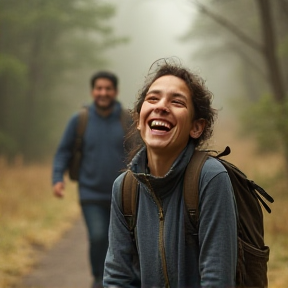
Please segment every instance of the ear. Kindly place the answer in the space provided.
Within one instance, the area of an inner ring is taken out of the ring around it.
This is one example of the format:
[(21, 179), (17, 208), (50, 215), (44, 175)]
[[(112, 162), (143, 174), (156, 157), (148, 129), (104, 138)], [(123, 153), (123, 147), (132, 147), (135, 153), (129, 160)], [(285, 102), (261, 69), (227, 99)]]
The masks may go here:
[(141, 127), (139, 119), (138, 119), (136, 123), (137, 124), (136, 128), (138, 128), (136, 129), (140, 131)]
[(190, 131), (190, 136), (195, 139), (199, 138), (203, 132), (205, 128), (206, 124), (206, 120), (202, 118), (199, 119), (195, 120), (194, 120), (192, 124), (192, 127)]

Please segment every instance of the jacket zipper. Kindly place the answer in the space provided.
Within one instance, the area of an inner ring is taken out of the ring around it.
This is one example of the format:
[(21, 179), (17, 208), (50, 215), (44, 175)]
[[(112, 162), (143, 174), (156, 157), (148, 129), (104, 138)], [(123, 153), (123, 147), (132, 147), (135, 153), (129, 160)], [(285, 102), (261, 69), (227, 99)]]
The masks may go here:
[(163, 271), (165, 280), (165, 288), (169, 288), (170, 287), (168, 273), (167, 269), (167, 265), (165, 253), (164, 240), (164, 214), (162, 206), (159, 199), (158, 198), (155, 194), (149, 181), (146, 177), (145, 179), (150, 191), (153, 198), (158, 208), (159, 222), (160, 231), (159, 232), (159, 246), (162, 264)]

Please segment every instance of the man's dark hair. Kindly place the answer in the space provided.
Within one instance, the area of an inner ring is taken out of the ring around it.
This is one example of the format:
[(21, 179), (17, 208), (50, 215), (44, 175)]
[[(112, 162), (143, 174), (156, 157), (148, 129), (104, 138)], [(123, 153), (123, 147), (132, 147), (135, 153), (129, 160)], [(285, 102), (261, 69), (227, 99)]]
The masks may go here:
[[(160, 77), (170, 75), (180, 78), (185, 82), (190, 92), (195, 111), (195, 115), (193, 120), (201, 118), (205, 120), (205, 127), (203, 132), (200, 137), (196, 139), (192, 139), (196, 147), (204, 144), (205, 140), (208, 140), (212, 136), (214, 123), (217, 116), (217, 110), (212, 107), (213, 94), (209, 91), (205, 85), (205, 81), (199, 76), (189, 71), (189, 69), (185, 68), (179, 63), (175, 63), (175, 59), (160, 59), (152, 64), (143, 87), (140, 90), (138, 94), (138, 98), (132, 111), (134, 122), (128, 137), (135, 137), (134, 134), (139, 132), (136, 128), (139, 119), (139, 115), (147, 93), (151, 85)], [(138, 146), (133, 149), (128, 157), (130, 161), (133, 156), (141, 147)], [(142, 146), (143, 142), (139, 145)]]
[(106, 71), (99, 71), (92, 76), (90, 81), (91, 89), (93, 89), (96, 81), (101, 78), (103, 78), (107, 79), (111, 81), (116, 91), (118, 87), (118, 78), (114, 73)]

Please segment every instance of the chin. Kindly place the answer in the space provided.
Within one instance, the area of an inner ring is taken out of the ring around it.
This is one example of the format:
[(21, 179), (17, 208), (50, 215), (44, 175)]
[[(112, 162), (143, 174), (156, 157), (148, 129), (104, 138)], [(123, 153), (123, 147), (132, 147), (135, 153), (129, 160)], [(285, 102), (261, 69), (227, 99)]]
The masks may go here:
[(145, 142), (145, 143), (148, 149), (149, 148), (155, 150), (161, 149), (161, 151), (168, 149), (169, 149), (169, 143), (163, 143), (163, 142), (162, 140), (160, 144), (158, 141), (147, 141), (149, 142)]

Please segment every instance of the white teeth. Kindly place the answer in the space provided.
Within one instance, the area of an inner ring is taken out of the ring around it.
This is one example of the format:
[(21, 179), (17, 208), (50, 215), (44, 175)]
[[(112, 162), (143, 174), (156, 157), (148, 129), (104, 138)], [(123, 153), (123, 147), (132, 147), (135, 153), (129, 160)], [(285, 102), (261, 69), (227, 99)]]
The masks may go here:
[(169, 129), (172, 128), (169, 126), (171, 125), (165, 122), (154, 120), (153, 120), (151, 124), (151, 127), (157, 126), (161, 126), (165, 127)]

